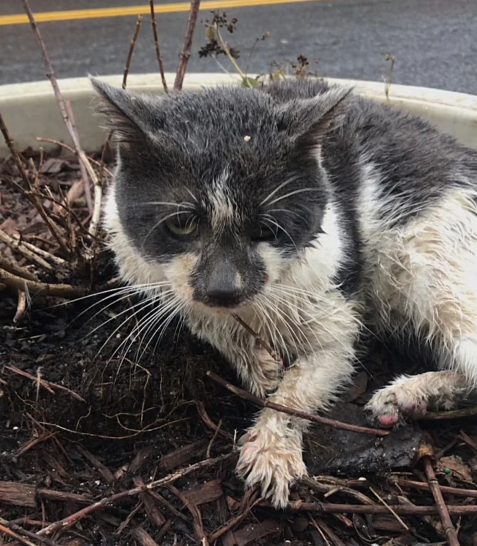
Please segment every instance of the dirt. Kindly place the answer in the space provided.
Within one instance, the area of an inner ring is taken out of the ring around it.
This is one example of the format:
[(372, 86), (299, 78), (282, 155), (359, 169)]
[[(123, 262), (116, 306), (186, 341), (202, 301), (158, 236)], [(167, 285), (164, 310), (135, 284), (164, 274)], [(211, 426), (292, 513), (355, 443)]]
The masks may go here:
[[(445, 532), (438, 515), (354, 514), (344, 509), (339, 514), (320, 514), (319, 503), (384, 506), (435, 506), (430, 491), (409, 486), (409, 481), (427, 484), (422, 457), (432, 451), (437, 456), (432, 459), (440, 485), (477, 491), (477, 426), (474, 418), (420, 422), (381, 438), (314, 425), (306, 439), (306, 459), (313, 479), (295, 485), (290, 500), (314, 504), (305, 510), (276, 511), (260, 503), (257, 490), (246, 491), (234, 472), (236, 457), (235, 441), (250, 423), (257, 409), (206, 377), (208, 369), (235, 384), (239, 382), (226, 362), (213, 349), (200, 343), (176, 323), (171, 323), (160, 340), (150, 336), (128, 338), (141, 316), (132, 314), (137, 300), (90, 296), (74, 302), (34, 295), (30, 307), (14, 322), (18, 304), (16, 292), (4, 286), (0, 296), (0, 517), (32, 534), (102, 499), (166, 477), (193, 464), (205, 462), (201, 468), (161, 486), (130, 495), (106, 505), (47, 536), (56, 545), (179, 545), (216, 543), (226, 545), (278, 544), (307, 545), (446, 543)], [(28, 200), (10, 182), (20, 183), (17, 170), (10, 159), (0, 166), (0, 228), (12, 236), (16, 233), (54, 255), (62, 256), (61, 250)], [(368, 426), (362, 407), (372, 391), (393, 377), (410, 357), (398, 353), (395, 347), (374, 346), (352, 387), (332, 412), (333, 419)], [(46, 273), (15, 251), (0, 245), (1, 255), (36, 274), (40, 282), (60, 282), (97, 289), (116, 275), (109, 254), (103, 248), (87, 266), (74, 252), (65, 266)], [(48, 187), (61, 199), (81, 177), (75, 160), (57, 153), (47, 157), (32, 156), (38, 172), (38, 187)], [(462, 545), (474, 545), (477, 531), (477, 509), (473, 515), (452, 516)], [(477, 506), (477, 495), (446, 492), (445, 504)], [(62, 231), (81, 249), (87, 248), (86, 237), (79, 226)], [(87, 223), (89, 212), (83, 195), (71, 204), (80, 221)], [(9, 535), (0, 533), (0, 544), (17, 541)], [(412, 373), (419, 371), (422, 361), (413, 356)], [(39, 538), (27, 538), (37, 545)]]

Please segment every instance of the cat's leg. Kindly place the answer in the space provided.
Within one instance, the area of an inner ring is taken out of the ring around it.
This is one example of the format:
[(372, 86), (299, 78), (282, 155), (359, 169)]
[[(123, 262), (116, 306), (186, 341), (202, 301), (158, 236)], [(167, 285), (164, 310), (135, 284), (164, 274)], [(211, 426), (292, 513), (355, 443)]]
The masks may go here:
[[(290, 483), (307, 473), (302, 456), (302, 436), (310, 422), (308, 421), (266, 408), (259, 415), (256, 421), (243, 438), (237, 470), (249, 486), (260, 483), (263, 497), (271, 497), (275, 507), (283, 507), (287, 505)], [(300, 358), (287, 370), (277, 391), (269, 397), (270, 401), (295, 409), (307, 412), (327, 409), (337, 392), (350, 380), (353, 370), (354, 345), (357, 328), (353, 325), (348, 329), (336, 329), (337, 342)], [(331, 318), (328, 327), (336, 326)]]
[(394, 426), (406, 418), (416, 419), (425, 415), (429, 407), (436, 409), (451, 409), (459, 398), (466, 392), (467, 386), (465, 378), (462, 374), (452, 371), (438, 371), (425, 373), (414, 376), (401, 376), (385, 387), (376, 392), (366, 407), (373, 417), (381, 426), (386, 427)]
[(367, 406), (376, 420), (384, 426), (391, 426), (406, 417), (416, 417), (423, 414), (429, 405), (445, 408), (451, 408), (458, 399), (464, 397), (477, 386), (477, 211), (475, 196), (469, 196), (461, 191), (446, 196), (438, 206), (412, 221), (406, 228), (390, 238), (388, 246), (381, 255), (379, 272), (374, 279), (375, 299), (385, 321), (397, 316), (415, 331), (422, 341), (432, 346), (438, 366), (448, 371), (431, 372), (418, 376), (400, 378), (375, 394)]

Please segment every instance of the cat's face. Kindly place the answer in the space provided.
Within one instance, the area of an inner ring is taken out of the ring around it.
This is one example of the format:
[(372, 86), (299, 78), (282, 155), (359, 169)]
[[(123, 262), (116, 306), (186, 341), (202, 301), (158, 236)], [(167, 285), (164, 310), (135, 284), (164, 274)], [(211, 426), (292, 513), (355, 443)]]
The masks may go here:
[(123, 277), (135, 284), (161, 283), (186, 306), (197, 305), (215, 311), (233, 310), (252, 303), (268, 284), (276, 281), (291, 262), (300, 258), (305, 248), (314, 243), (319, 233), (327, 200), (327, 184), (318, 157), (322, 138), (343, 95), (336, 92), (314, 99), (280, 103), (263, 91), (234, 88), (208, 90), (195, 94), (183, 93), (176, 97), (147, 97), (119, 90), (98, 82), (93, 82), (103, 99), (102, 108), (119, 141), (118, 165), (106, 212), (106, 223), (113, 236), (112, 243)]

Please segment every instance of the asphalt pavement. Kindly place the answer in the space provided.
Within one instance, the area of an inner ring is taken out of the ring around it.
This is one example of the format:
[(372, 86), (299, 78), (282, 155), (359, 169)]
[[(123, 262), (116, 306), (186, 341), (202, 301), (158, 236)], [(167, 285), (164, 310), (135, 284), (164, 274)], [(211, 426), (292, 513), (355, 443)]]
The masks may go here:
[[(393, 80), (398, 83), (431, 87), (477, 94), (477, 0), (311, 0), (311, 1), (227, 8), (227, 15), (238, 19), (237, 29), (230, 38), (230, 45), (240, 50), (239, 64), (251, 73), (267, 72), (270, 67), (293, 62), (300, 54), (305, 56), (313, 63), (316, 59), (318, 72), (324, 76), (376, 80), (381, 80), (390, 68), (385, 59), (389, 53), (396, 59)], [(136, 17), (128, 16), (79, 19), (39, 23), (45, 42), (58, 77), (84, 76), (90, 73), (101, 75), (122, 73)], [(18, 0), (0, 0), (0, 84), (40, 80), (45, 78), (40, 53), (28, 24), (2, 24), (2, 16), (22, 14), (22, 2)], [(158, 14), (158, 29), (166, 70), (175, 71), (188, 15), (182, 10)], [(130, 6), (133, 0), (30, 0), (35, 13), (95, 8)], [(145, 15), (143, 28), (139, 37), (131, 67), (133, 73), (156, 72), (157, 66), (149, 21)], [(231, 64), (222, 55), (219, 59), (221, 66), (213, 59), (199, 59), (198, 50), (205, 42), (205, 29), (199, 22), (188, 71), (203, 72), (233, 71)], [(268, 40), (258, 42), (250, 57), (255, 41), (267, 31), (271, 32)], [(200, 12), (199, 20), (209, 18), (210, 10)], [(156, 0), (157, 6), (168, 2)]]

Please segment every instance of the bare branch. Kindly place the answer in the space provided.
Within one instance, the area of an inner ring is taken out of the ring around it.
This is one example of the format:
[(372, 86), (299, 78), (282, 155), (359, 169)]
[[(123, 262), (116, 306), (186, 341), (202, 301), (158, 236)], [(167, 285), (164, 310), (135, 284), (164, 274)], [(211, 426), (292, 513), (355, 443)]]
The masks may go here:
[(170, 93), (169, 92), (165, 75), (163, 60), (158, 39), (157, 26), (155, 15), (154, 6), (154, 0), (150, 0), (151, 21), (154, 41), (156, 53), (156, 56), (158, 61), (161, 78), (163, 87), (166, 94)]
[(185, 75), (188, 63), (191, 53), (191, 49), (200, 6), (200, 0), (191, 0), (191, 4), (187, 26), (183, 44), (183, 48), (182, 50), (174, 84), (174, 91), (180, 91), (182, 88)]

